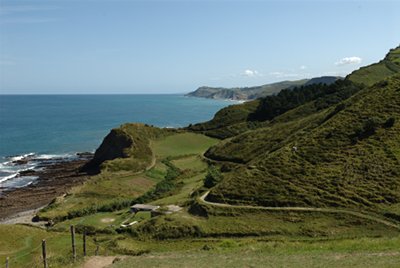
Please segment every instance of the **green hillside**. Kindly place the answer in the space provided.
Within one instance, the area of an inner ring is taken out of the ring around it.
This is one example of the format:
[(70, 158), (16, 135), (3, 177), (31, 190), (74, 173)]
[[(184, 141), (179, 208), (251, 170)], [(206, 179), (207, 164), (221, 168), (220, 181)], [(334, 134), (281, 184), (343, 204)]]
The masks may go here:
[(307, 206), (318, 207), (333, 206), (363, 208), (379, 211), (383, 208), (399, 214), (400, 188), (400, 106), (400, 75), (397, 75), (363, 90), (338, 105), (298, 118), (294, 115), (307, 111), (312, 104), (309, 103), (276, 118), (276, 122), (270, 126), (251, 131), (224, 142), (210, 150), (207, 156), (218, 160), (225, 159), (248, 164), (245, 166), (239, 166), (230, 172), (224, 173), (224, 180), (212, 189), (209, 200), (232, 203), (247, 203), (268, 206)]

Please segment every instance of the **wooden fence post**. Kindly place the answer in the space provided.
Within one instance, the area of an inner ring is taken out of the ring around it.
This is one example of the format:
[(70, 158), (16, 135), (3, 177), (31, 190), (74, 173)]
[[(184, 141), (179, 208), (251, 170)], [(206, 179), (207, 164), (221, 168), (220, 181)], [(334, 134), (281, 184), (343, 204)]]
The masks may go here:
[(9, 257), (6, 257), (5, 267), (8, 268), (9, 268)]
[(86, 228), (84, 228), (83, 233), (83, 255), (85, 258), (86, 254)]
[(95, 256), (98, 256), (99, 250), (99, 245), (97, 245), (96, 248), (95, 252)]
[(73, 260), (75, 263), (76, 259), (76, 254), (75, 239), (75, 229), (73, 225), (70, 226), (71, 237), (72, 247)]
[(42, 241), (42, 252), (43, 262), (44, 268), (47, 268), (47, 259), (46, 254), (47, 256), (46, 251), (46, 241), (44, 238)]

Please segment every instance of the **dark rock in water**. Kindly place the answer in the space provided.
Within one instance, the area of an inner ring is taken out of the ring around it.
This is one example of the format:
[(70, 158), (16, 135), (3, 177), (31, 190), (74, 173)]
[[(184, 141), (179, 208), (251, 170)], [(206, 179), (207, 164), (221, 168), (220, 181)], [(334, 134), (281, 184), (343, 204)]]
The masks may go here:
[(24, 158), (24, 159), (12, 161), (13, 164), (18, 165), (23, 165), (28, 163), (29, 161), (29, 159)]
[(24, 176), (33, 175), (37, 172), (34, 170), (22, 170), (24, 171), (20, 171), (19, 174), (19, 175)]
[(80, 158), (84, 158), (88, 159), (93, 157), (94, 155), (94, 153), (88, 152), (80, 152), (75, 154)]

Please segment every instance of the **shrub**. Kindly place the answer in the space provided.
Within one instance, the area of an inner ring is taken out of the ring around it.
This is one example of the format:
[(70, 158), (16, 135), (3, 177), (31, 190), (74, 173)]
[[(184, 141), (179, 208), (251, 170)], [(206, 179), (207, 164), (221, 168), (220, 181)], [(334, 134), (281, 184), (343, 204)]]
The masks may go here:
[(393, 127), (395, 123), (395, 119), (394, 117), (390, 117), (384, 124), (385, 129), (386, 128), (390, 128)]
[(209, 169), (207, 174), (204, 180), (204, 186), (208, 188), (214, 187), (214, 186), (222, 180), (222, 175), (218, 169), (217, 169), (213, 166), (212, 165)]

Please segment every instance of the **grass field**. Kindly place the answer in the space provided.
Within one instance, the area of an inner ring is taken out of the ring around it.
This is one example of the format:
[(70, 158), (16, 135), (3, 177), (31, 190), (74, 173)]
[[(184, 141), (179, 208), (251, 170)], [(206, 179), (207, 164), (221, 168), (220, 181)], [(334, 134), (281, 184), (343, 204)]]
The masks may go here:
[(172, 157), (183, 155), (200, 154), (205, 151), (211, 146), (217, 143), (218, 140), (200, 134), (188, 133), (181, 133), (172, 135), (160, 140), (153, 142), (153, 148), (155, 153), (157, 157), (162, 158), (169, 156)]
[(73, 188), (66, 197), (57, 199), (55, 203), (43, 211), (38, 214), (43, 218), (53, 219), (67, 216), (69, 212), (73, 212), (104, 205), (114, 202), (117, 200), (132, 200), (148, 191), (158, 180), (149, 176), (139, 175), (135, 173), (123, 171), (125, 172), (114, 172), (116, 173), (105, 172), (92, 178), (83, 185)]
[[(69, 233), (48, 232), (39, 228), (20, 225), (0, 225), (0, 262), (2, 268), (6, 258), (9, 257), (9, 267), (42, 267), (41, 250), (41, 243), (42, 239), (46, 239), (46, 245), (49, 267), (73, 267), (72, 263), (71, 244), (71, 238)], [(82, 236), (77, 234), (76, 239), (78, 261), (80, 261), (82, 257)], [(90, 237), (87, 241), (87, 251), (88, 255), (94, 255), (96, 245)], [(105, 252), (103, 248), (101, 252)]]
[[(400, 237), (389, 238), (374, 238), (348, 239), (329, 241), (263, 241), (255, 239), (241, 239), (203, 240), (187, 241), (184, 245), (178, 241), (174, 242), (174, 246), (170, 247), (168, 252), (152, 252), (143, 256), (131, 257), (115, 263), (110, 267), (119, 268), (139, 266), (144, 267), (361, 267), (399, 267), (400, 259)], [(159, 247), (163, 248), (168, 246), (160, 243)]]

